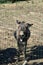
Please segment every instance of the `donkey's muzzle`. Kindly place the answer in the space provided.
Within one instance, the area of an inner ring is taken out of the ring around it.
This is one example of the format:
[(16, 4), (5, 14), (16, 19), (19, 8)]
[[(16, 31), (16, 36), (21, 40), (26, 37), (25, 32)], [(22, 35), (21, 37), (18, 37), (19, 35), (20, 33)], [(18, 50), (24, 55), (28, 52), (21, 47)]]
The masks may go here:
[(20, 36), (24, 35), (23, 31), (20, 31)]

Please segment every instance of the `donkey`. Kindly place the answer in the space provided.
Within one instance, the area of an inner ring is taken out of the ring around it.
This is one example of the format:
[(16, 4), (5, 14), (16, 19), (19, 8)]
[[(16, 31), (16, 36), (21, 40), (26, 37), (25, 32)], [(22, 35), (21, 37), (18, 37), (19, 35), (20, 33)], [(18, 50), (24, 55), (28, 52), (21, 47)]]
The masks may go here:
[[(15, 37), (17, 41), (18, 49), (19, 53), (24, 53), (24, 58), (26, 58), (26, 53), (27, 41), (28, 40), (30, 36), (30, 32), (29, 27), (30, 27), (34, 24), (25, 23), (24, 21), (20, 22), (17, 20), (16, 21), (17, 25), (18, 23), (18, 28), (17, 29), (14, 33), (14, 37)], [(20, 54), (19, 55), (20, 57)]]

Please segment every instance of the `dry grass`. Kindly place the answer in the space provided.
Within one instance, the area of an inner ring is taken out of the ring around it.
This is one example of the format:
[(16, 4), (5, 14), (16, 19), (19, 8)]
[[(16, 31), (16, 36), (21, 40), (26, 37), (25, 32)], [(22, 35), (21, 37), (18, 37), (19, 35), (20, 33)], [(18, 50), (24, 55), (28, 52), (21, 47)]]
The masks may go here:
[[(16, 20), (24, 21), (30, 23), (34, 24), (33, 25), (30, 29), (31, 31), (31, 35), (29, 40), (28, 41), (29, 46), (31, 47), (35, 45), (39, 46), (37, 45), (43, 45), (43, 2), (40, 0), (40, 2), (36, 2), (35, 0), (33, 1), (35, 3), (32, 3), (32, 1), (29, 2), (31, 3), (24, 2), (20, 2), (12, 4), (3, 4), (1, 5), (0, 3), (0, 49), (3, 49), (11, 47), (16, 47), (17, 49), (16, 41), (13, 34), (14, 34), (14, 30), (16, 29), (17, 25), (16, 24)], [(40, 62), (39, 60), (38, 62)], [(27, 46), (28, 46), (28, 45), (27, 44)]]

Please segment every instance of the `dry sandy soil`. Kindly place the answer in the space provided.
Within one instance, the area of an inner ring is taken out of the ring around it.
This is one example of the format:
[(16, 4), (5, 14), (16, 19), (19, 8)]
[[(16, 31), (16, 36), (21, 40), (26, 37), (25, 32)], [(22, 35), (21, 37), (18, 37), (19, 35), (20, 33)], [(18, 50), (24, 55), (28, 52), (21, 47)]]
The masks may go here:
[[(0, 50), (7, 49), (7, 48), (17, 48), (17, 44), (16, 44), (16, 41), (14, 37), (14, 32), (17, 27), (16, 20), (19, 20), (19, 21), (25, 21), (25, 22), (32, 23), (33, 25), (32, 27), (30, 27), (31, 35), (29, 39), (28, 42), (27, 42), (28, 44), (27, 44), (28, 49), (27, 50), (30, 50), (32, 47), (35, 47), (36, 48), (35, 46), (37, 46), (37, 47), (40, 46), (40, 47), (43, 46), (43, 0), (32, 0), (32, 1), (29, 1), (29, 3), (24, 1), (24, 2), (18, 2), (13, 4), (0, 4)], [(43, 63), (43, 58), (42, 59), (39, 59), (39, 56), (38, 59), (35, 60), (30, 60), (28, 63), (29, 63), (28, 65), (41, 65), (41, 64), (43, 65), (42, 63)], [(8, 64), (8, 65), (14, 65), (14, 63), (13, 64)], [(43, 52), (43, 49), (42, 49), (42, 52)], [(31, 51), (28, 52), (31, 53)], [(3, 64), (3, 65), (6, 65), (6, 64)], [(15, 64), (15, 65), (18, 65), (18, 64)], [(21, 65), (20, 63), (19, 65)], [(41, 63), (42, 62), (42, 63)]]

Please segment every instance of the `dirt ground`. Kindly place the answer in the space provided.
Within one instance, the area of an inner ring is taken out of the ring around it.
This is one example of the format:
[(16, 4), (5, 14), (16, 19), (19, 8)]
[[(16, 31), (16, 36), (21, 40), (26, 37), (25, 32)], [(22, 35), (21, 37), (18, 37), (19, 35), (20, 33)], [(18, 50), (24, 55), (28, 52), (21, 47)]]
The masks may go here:
[[(32, 27), (30, 27), (31, 35), (27, 43), (27, 51), (30, 51), (26, 53), (31, 53), (30, 49), (31, 50), (31, 47), (33, 49), (34, 46), (36, 48), (36, 45), (38, 47), (40, 46), (40, 47), (43, 46), (43, 0), (32, 0), (32, 1), (26, 2), (26, 1), (23, 1), (23, 2), (18, 2), (13, 4), (0, 4), (0, 50), (7, 49), (7, 48), (17, 48), (17, 44), (16, 44), (17, 43), (14, 37), (14, 31), (15, 31), (15, 29), (17, 28), (16, 20), (19, 20), (19, 21), (25, 21), (27, 23), (28, 22), (28, 23), (32, 23), (33, 25)], [(38, 59), (35, 60), (31, 60), (28, 62), (28, 65), (41, 65), (41, 64), (43, 65), (42, 63), (43, 63), (43, 58), (41, 58), (39, 59), (39, 56)], [(14, 63), (11, 64), (8, 64), (8, 65), (14, 65)], [(42, 48), (42, 53), (41, 54), (43, 53), (43, 48)], [(3, 64), (3, 65), (6, 65), (6, 64)], [(15, 64), (15, 65), (18, 65), (18, 64)], [(21, 65), (20, 63), (19, 65)], [(40, 50), (40, 49), (39, 49)], [(42, 63), (41, 62), (42, 62)]]

